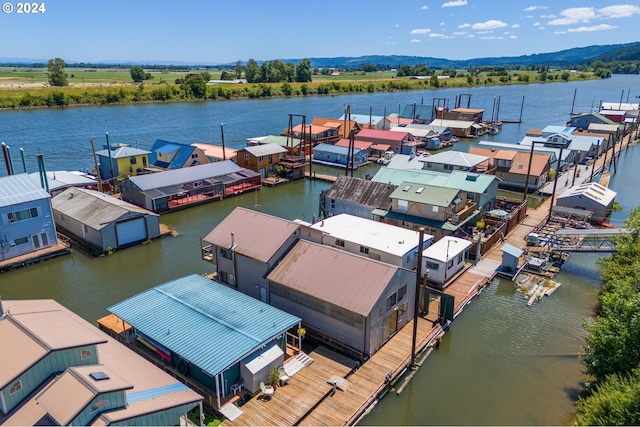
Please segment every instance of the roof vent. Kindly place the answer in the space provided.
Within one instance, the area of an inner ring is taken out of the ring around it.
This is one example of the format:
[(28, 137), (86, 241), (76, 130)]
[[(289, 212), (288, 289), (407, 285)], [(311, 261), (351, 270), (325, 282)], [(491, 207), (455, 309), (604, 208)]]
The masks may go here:
[(90, 373), (91, 378), (92, 378), (97, 381), (110, 379), (110, 378), (106, 373), (102, 372), (92, 372), (93, 373)]

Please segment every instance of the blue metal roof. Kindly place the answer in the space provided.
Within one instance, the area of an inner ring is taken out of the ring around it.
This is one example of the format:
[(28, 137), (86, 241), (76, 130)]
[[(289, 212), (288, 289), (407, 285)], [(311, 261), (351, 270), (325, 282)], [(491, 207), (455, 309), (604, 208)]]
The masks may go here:
[(32, 181), (28, 174), (24, 173), (23, 174), (19, 174), (0, 177), (0, 207), (5, 207), (37, 200), (48, 198), (51, 196), (42, 188), (37, 184)]
[(154, 143), (151, 149), (152, 153), (149, 157), (150, 163), (160, 167), (168, 167), (159, 165), (158, 166), (157, 153), (168, 154), (178, 151), (171, 161), (168, 165), (169, 169), (175, 169), (182, 168), (196, 148), (188, 144), (185, 144), (158, 139)]
[(184, 384), (179, 382), (176, 383), (141, 391), (127, 393), (127, 401), (129, 404), (144, 400), (151, 399), (162, 396), (190, 389)]
[[(349, 148), (347, 147), (331, 145), (332, 144), (319, 144), (313, 148), (314, 152), (324, 152), (331, 153), (335, 154), (348, 155)], [(358, 154), (358, 153), (363, 150), (354, 148), (354, 154)]]
[(108, 310), (150, 338), (193, 363), (211, 375), (215, 375), (244, 358), (260, 347), (298, 324), (301, 319), (223, 285), (195, 274), (174, 280), (148, 290), (108, 308)]

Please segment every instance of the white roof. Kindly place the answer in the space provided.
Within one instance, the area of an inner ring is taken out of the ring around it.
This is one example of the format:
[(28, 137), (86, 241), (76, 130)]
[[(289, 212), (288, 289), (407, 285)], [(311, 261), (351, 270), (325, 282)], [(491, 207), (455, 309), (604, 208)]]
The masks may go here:
[(397, 132), (407, 132), (411, 134), (415, 137), (424, 137), (432, 135), (436, 135), (436, 133), (431, 129), (418, 128), (414, 127), (409, 128), (401, 126), (396, 126), (389, 129), (390, 131)]
[(287, 149), (278, 144), (272, 143), (263, 144), (247, 147), (243, 149), (248, 152), (257, 157), (262, 156), (288, 152)]
[(473, 167), (489, 159), (489, 157), (480, 155), (466, 153), (458, 151), (450, 150), (420, 158), (420, 161), (441, 164), (445, 164), (464, 167)]
[(435, 119), (429, 124), (436, 126), (440, 126), (461, 129), (459, 128), (465, 129), (473, 126), (476, 122), (470, 121), (451, 120), (439, 119)]
[[(351, 215), (347, 214), (340, 214), (323, 219), (310, 227), (312, 228), (321, 231), (335, 238), (355, 243), (382, 252), (389, 253), (394, 255), (401, 256), (417, 248), (419, 244), (419, 232)], [(427, 241), (434, 238), (432, 235), (424, 234), (424, 240)]]
[(601, 115), (603, 110), (623, 110), (627, 111), (632, 110), (639, 110), (640, 106), (639, 103), (634, 103), (636, 104), (631, 103), (609, 102), (603, 102), (601, 105)]
[(444, 263), (468, 249), (473, 244), (470, 241), (452, 236), (445, 236), (433, 244), (423, 251), (423, 257), (426, 258), (436, 260)]
[(617, 194), (616, 192), (595, 182), (591, 182), (572, 187), (564, 191), (557, 199), (562, 199), (579, 196), (584, 196), (604, 206), (609, 206), (615, 198)]
[(276, 360), (284, 354), (282, 350), (278, 345), (272, 344), (270, 347), (260, 352), (257, 352), (243, 360), (243, 362), (247, 368), (251, 373), (256, 374)]

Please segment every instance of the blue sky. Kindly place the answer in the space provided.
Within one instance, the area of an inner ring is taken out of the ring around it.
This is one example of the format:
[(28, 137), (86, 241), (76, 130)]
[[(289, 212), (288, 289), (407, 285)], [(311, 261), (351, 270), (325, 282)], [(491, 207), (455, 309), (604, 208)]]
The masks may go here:
[(46, 0), (44, 14), (17, 14), (17, 1), (8, 2), (13, 8), (12, 13), (0, 13), (0, 58), (46, 59), (60, 56), (68, 62), (131, 61), (158, 63), (169, 61), (217, 64), (251, 59), (262, 60), (371, 55), (403, 55), (458, 59), (494, 56), (514, 56), (548, 52), (583, 46), (639, 42), (640, 6), (622, 1), (594, 0), (421, 0), (340, 0), (244, 0), (240, 1), (196, 0)]

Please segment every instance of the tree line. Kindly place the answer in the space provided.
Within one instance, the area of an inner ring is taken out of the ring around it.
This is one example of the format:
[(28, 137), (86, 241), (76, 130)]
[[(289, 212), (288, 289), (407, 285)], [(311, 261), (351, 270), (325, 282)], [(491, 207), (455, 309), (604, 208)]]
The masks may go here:
[(615, 240), (618, 251), (612, 256), (601, 261), (603, 284), (598, 294), (598, 304), (595, 318), (584, 323), (589, 335), (586, 340), (586, 345), (582, 360), (586, 373), (592, 377), (593, 381), (587, 382), (585, 395), (577, 400), (576, 425), (640, 425), (640, 208), (636, 207), (624, 224), (630, 233), (617, 236)]

